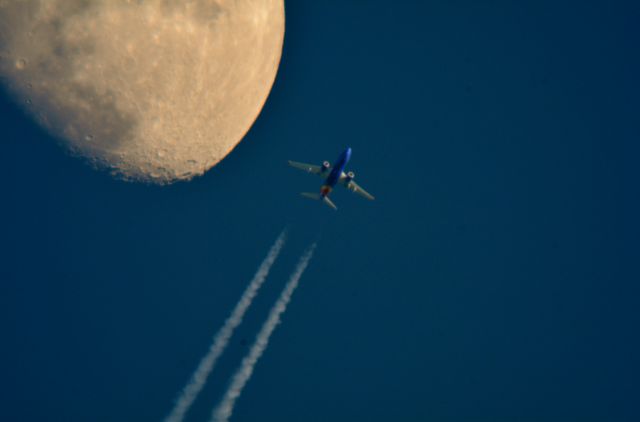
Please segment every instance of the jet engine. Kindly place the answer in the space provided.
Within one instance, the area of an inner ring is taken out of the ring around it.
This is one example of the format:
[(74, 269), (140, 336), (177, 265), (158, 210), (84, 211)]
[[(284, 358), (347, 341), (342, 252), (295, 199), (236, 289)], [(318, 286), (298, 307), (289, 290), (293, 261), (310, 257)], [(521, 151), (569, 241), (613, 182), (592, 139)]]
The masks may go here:
[(355, 178), (355, 173), (353, 171), (349, 171), (346, 176), (345, 183), (347, 184), (352, 180)]
[(322, 164), (322, 172), (326, 172), (330, 167), (331, 166), (330, 162), (326, 161), (325, 160)]

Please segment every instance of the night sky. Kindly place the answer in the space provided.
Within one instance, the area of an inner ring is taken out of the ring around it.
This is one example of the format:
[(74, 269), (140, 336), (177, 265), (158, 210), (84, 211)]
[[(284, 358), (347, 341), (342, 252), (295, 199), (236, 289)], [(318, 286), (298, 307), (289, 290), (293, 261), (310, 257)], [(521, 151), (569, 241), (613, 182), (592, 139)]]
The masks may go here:
[[(0, 235), (0, 421), (161, 421), (280, 232), (289, 226), (289, 243), (187, 419), (206, 422), (303, 251), (317, 239), (318, 248), (291, 303), (236, 407), (234, 421), (640, 421), (640, 286), (640, 192), (638, 188), (640, 148), (640, 5), (633, 1), (474, 1), (288, 0), (285, 44), (278, 76), (263, 111), (243, 141), (222, 163), (194, 181), (161, 187), (119, 181), (70, 156), (3, 94), (0, 103), (2, 129)], [(332, 160), (348, 145), (354, 149), (350, 164), (359, 184), (377, 197), (373, 203), (338, 188), (332, 195), (339, 212), (299, 197), (298, 192), (319, 190), (321, 179), (287, 167), (287, 159), (316, 163)]]

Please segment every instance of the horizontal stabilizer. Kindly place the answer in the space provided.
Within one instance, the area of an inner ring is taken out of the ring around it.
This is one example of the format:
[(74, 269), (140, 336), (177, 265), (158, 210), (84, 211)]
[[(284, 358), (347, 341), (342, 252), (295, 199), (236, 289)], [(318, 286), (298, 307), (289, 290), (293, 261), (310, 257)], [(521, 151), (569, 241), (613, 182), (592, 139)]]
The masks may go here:
[(337, 208), (335, 204), (327, 197), (329, 196), (323, 196), (317, 193), (302, 192), (301, 195), (306, 198), (316, 200), (320, 200), (328, 206), (335, 210), (337, 210)]
[(335, 204), (330, 200), (328, 196), (324, 196), (323, 198), (323, 202), (333, 209), (337, 211), (337, 208)]
[(321, 195), (316, 193), (303, 192), (300, 194), (304, 197), (315, 200), (319, 200), (321, 199)]

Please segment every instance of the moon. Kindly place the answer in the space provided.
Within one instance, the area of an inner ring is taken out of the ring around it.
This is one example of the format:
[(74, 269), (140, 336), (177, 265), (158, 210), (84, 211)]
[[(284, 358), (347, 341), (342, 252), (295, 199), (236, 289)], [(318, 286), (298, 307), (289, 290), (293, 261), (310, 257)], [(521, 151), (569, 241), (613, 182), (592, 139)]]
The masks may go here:
[(85, 157), (98, 168), (107, 168), (114, 176), (127, 180), (166, 184), (200, 175), (219, 162), (240, 142), (259, 114), (272, 87), (281, 57), (284, 34), (284, 0), (0, 0), (0, 78), (5, 89), (36, 121), (76, 155)]

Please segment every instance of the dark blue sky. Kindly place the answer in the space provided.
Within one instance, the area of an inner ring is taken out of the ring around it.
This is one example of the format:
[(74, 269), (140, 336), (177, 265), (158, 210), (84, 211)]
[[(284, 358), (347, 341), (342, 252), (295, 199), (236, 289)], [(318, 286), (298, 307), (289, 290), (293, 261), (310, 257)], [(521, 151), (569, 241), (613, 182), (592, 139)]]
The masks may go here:
[[(331, 0), (287, 2), (285, 46), (278, 77), (264, 110), (243, 142), (219, 166), (192, 182), (160, 187), (119, 182), (67, 155), (4, 96), (0, 104), (0, 121), (3, 127), (0, 291), (0, 418), (4, 421), (161, 421), (279, 232), (289, 224), (292, 236), (258, 299), (187, 420), (206, 420), (304, 248), (319, 238), (317, 253), (233, 414), (236, 421), (639, 421), (637, 399), (640, 388), (639, 234), (640, 72), (640, 7), (633, 1), (525, 2)], [(378, 197), (373, 204), (346, 192), (335, 191), (338, 213), (298, 197), (298, 192), (319, 188), (319, 180), (286, 167), (286, 160), (312, 161), (333, 160), (347, 144), (355, 150), (351, 163), (360, 184)]]

